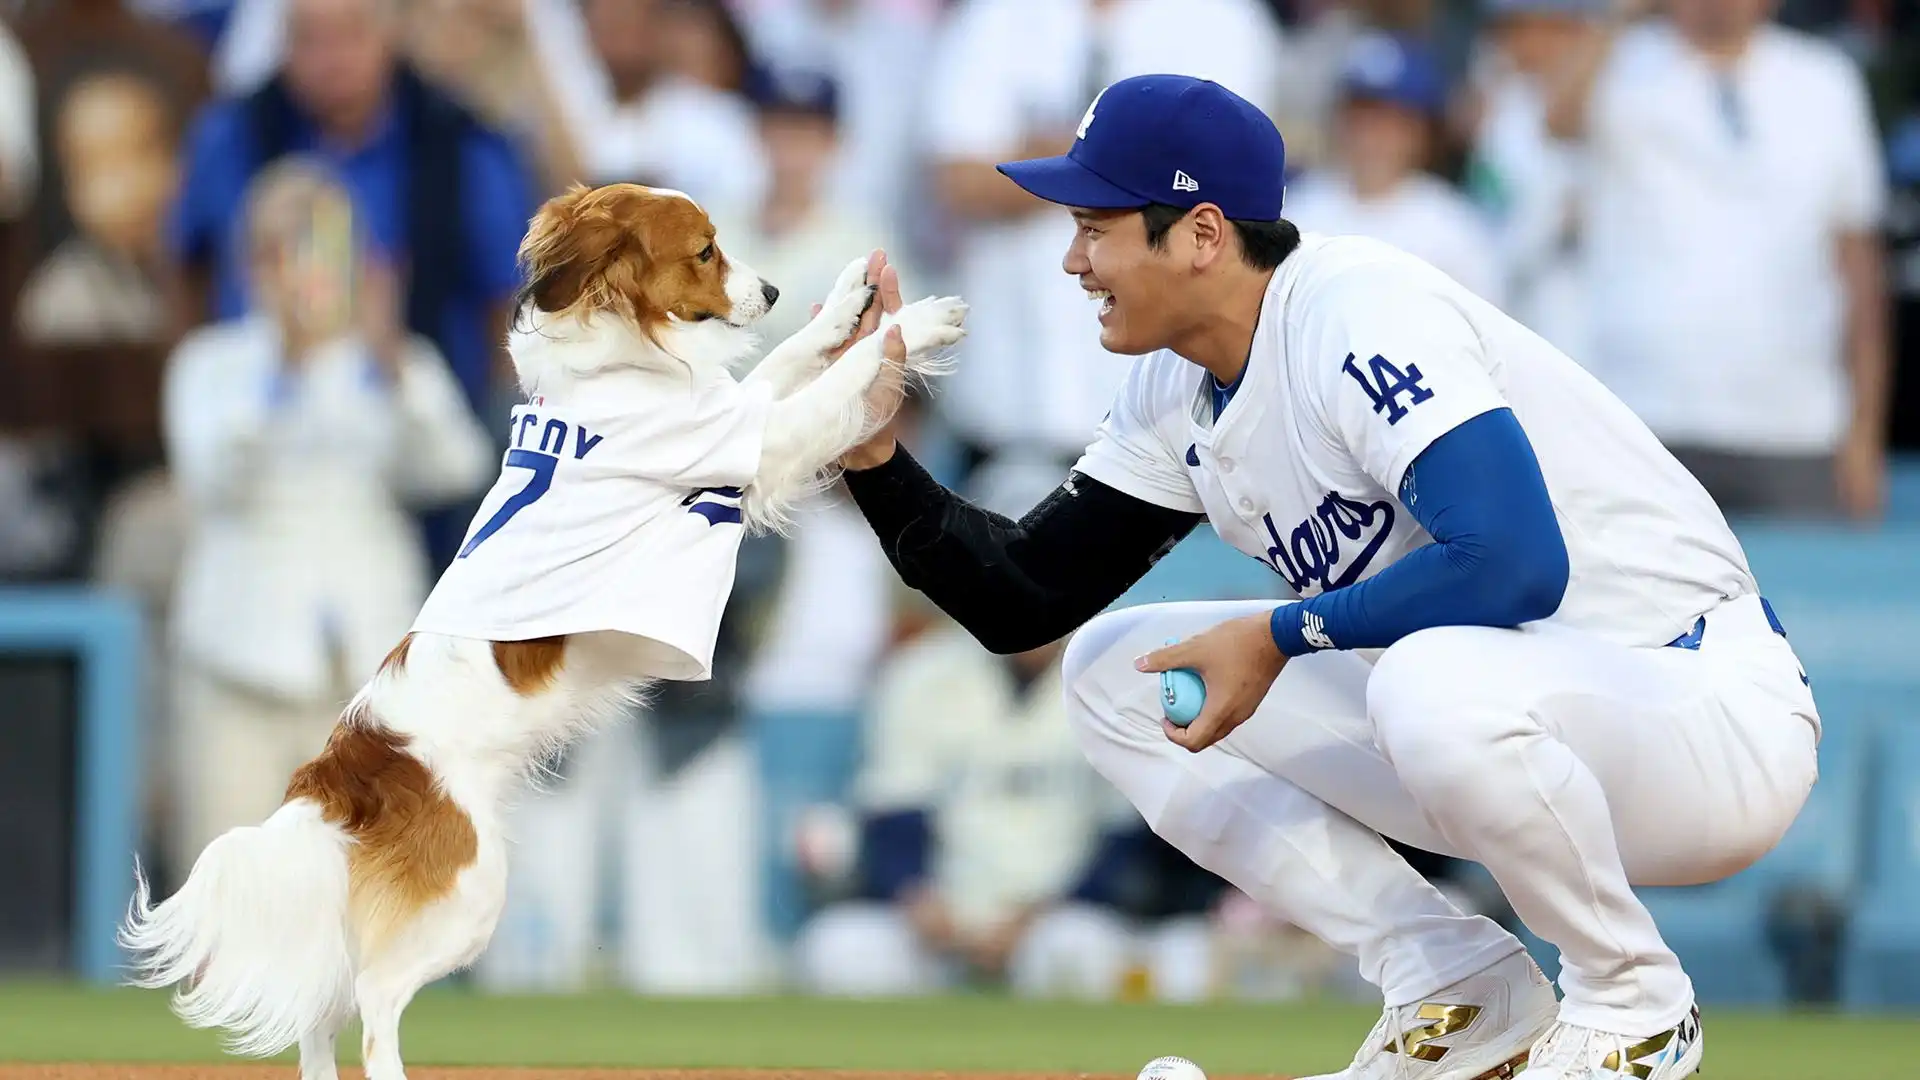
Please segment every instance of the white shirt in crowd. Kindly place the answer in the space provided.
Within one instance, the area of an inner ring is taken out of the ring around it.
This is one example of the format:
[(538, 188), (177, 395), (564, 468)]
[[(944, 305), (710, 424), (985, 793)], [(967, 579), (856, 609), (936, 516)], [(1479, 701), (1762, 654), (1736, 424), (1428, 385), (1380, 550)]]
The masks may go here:
[(925, 633), (897, 651), (879, 673), (866, 734), (866, 757), (855, 785), (855, 799), (864, 812), (928, 811), (933, 847), (928, 883), (948, 903), (957, 922), (972, 931), (993, 927), (1029, 904), (1058, 898), (1083, 872), (1112, 809), (1111, 789), (1090, 768), (1066, 719), (1057, 660), (1027, 689), (1018, 692), (1005, 659), (990, 654), (967, 634), (949, 625)]
[(1312, 173), (1289, 185), (1282, 213), (1303, 230), (1334, 235), (1356, 235), (1381, 240), (1429, 262), (1469, 289), (1497, 306), (1504, 302), (1504, 283), (1493, 233), (1481, 212), (1461, 192), (1426, 172), (1410, 175), (1386, 195), (1362, 200), (1344, 174), (1331, 169)]
[(1509, 73), (1487, 88), (1486, 110), (1474, 139), (1474, 157), (1488, 191), (1508, 313), (1584, 365), (1591, 362), (1588, 321), (1590, 305), (1584, 259), (1580, 256), (1585, 169), (1579, 145), (1552, 137), (1546, 126), (1546, 100), (1537, 83)]
[(414, 338), (396, 384), (389, 387), (359, 343), (347, 339), (316, 350), (296, 372), (282, 373), (282, 344), (276, 324), (262, 315), (196, 329), (179, 344), (167, 365), (163, 391), (164, 437), (173, 477), (188, 509), (190, 532), (173, 606), (174, 636), (185, 660), (205, 672), (268, 695), (296, 700), (332, 692), (336, 651), (347, 673), (372, 671), (405, 632), (430, 584), (427, 559), (409, 506), (450, 502), (482, 488), (494, 457), (493, 446), (438, 352), (424, 339)]
[(677, 76), (665, 78), (635, 101), (617, 101), (609, 75), (592, 49), (585, 22), (574, 0), (527, 0), (529, 46), (549, 82), (579, 155), (586, 183), (637, 182), (686, 191), (708, 208), (748, 208), (758, 205), (766, 183), (766, 168), (754, 112), (744, 99)]
[(1271, 566), (1295, 595), (1307, 597), (1362, 581), (1431, 540), (1400, 501), (1400, 485), (1407, 468), (1432, 442), (1466, 420), (1506, 406), (1527, 430), (1567, 542), (1572, 581), (1556, 613), (1545, 621), (1630, 646), (1658, 646), (1683, 633), (1702, 612), (1756, 589), (1742, 551), (1710, 496), (1621, 403), (1575, 362), (1433, 267), (1372, 239), (1310, 235), (1274, 276), (1266, 293), (1242, 385), (1214, 423), (1206, 371), (1168, 351), (1140, 359), (1077, 470), (1101, 482), (1161, 506), (1205, 514), (1225, 542)]
[[(1174, 70), (1216, 81), (1259, 105), (1270, 99), (1282, 41), (1277, 24), (1260, 0), (1121, 0), (1097, 15), (1088, 0), (975, 0), (954, 10), (940, 35), (928, 79), (924, 139), (933, 159), (1009, 160), (1034, 136), (1071, 134), (1098, 90), (1120, 78)], [(968, 361), (942, 387), (941, 409), (965, 437), (990, 446), (1032, 441), (1064, 453), (1083, 446), (1125, 374), (1125, 362), (1099, 346), (1093, 308), (1075, 279), (1060, 269), (1074, 226), (1062, 210), (1036, 203), (1033, 212), (1013, 220), (962, 224), (956, 268), (958, 290), (970, 301)]]
[(683, 373), (628, 369), (600, 373), (577, 399), (551, 400), (537, 393), (512, 411), (508, 442), (499, 477), (477, 511), (459, 553), (418, 613), (415, 630), (490, 640), (515, 640), (608, 630), (633, 635), (646, 649), (644, 676), (694, 681), (708, 679), (721, 616), (733, 586), (742, 526), (741, 495), (756, 474), (771, 396), (767, 387), (741, 385), (725, 374), (695, 384)]
[(1887, 203), (1885, 174), (1862, 74), (1838, 48), (1776, 25), (1764, 27), (1724, 79), (1667, 24), (1658, 21), (1623, 33), (1597, 83), (1585, 122), (1592, 173), (1589, 225), (1596, 372), (1669, 443), (1739, 451), (1822, 453), (1837, 445), (1851, 408), (1844, 356), (1844, 294), (1834, 259), (1838, 234), (1875, 227)]

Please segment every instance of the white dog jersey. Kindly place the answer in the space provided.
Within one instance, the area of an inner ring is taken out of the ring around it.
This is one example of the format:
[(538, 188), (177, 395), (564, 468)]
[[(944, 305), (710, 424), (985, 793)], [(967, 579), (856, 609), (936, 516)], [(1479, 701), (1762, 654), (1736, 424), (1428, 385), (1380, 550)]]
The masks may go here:
[(682, 375), (632, 370), (597, 375), (582, 399), (561, 404), (539, 396), (514, 409), (501, 475), (479, 508), (458, 554), (418, 614), (414, 630), (493, 640), (513, 640), (598, 631), (624, 632), (665, 646), (648, 677), (684, 680), (708, 679), (720, 619), (734, 582), (736, 556), (743, 534), (741, 500), (758, 467), (771, 399), (771, 389), (720, 379), (696, 388)]
[(1468, 418), (1510, 406), (1532, 443), (1564, 534), (1572, 574), (1564, 599), (1552, 620), (1627, 645), (1664, 645), (1723, 599), (1757, 591), (1741, 548), (1710, 496), (1631, 413), (1570, 358), (1436, 269), (1387, 245), (1368, 239), (1309, 235), (1269, 282), (1243, 381), (1215, 421), (1208, 374), (1167, 351), (1138, 359), (1077, 471), (1156, 505), (1205, 514), (1222, 539), (1272, 567), (1296, 596), (1308, 597), (1365, 579), (1431, 539), (1400, 502), (1400, 483), (1410, 465), (1434, 440)]

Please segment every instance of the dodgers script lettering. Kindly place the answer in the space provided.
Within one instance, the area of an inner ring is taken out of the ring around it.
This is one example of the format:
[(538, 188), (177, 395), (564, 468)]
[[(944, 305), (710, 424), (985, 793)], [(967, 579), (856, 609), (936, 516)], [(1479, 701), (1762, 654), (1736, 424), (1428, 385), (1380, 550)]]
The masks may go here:
[(1346, 587), (1361, 578), (1394, 527), (1395, 513), (1391, 501), (1360, 502), (1329, 491), (1314, 512), (1283, 537), (1271, 514), (1262, 516), (1271, 540), (1266, 562), (1300, 596)]

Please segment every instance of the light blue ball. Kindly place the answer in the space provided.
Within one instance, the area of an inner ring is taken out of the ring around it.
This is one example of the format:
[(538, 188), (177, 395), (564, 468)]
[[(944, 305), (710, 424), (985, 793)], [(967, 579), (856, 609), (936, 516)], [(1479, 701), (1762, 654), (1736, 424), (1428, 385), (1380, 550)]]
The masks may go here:
[[(1205, 697), (1205, 683), (1197, 673), (1189, 669), (1176, 669), (1160, 673), (1161, 697), (1164, 714), (1171, 723), (1184, 729), (1195, 720), (1203, 709)], [(1179, 639), (1167, 639), (1166, 645), (1175, 645)]]
[(1196, 719), (1203, 709), (1205, 697), (1205, 684), (1198, 674), (1188, 669), (1177, 669), (1161, 673), (1161, 694), (1164, 713), (1170, 722), (1181, 728), (1186, 727)]

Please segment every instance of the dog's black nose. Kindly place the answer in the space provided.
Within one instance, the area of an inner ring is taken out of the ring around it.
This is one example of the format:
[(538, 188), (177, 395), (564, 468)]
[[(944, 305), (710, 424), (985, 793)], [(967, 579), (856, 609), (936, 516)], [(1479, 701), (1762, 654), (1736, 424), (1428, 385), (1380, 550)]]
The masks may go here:
[(766, 304), (770, 308), (774, 305), (778, 298), (779, 294), (779, 290), (773, 285), (769, 283), (763, 283), (762, 291)]

